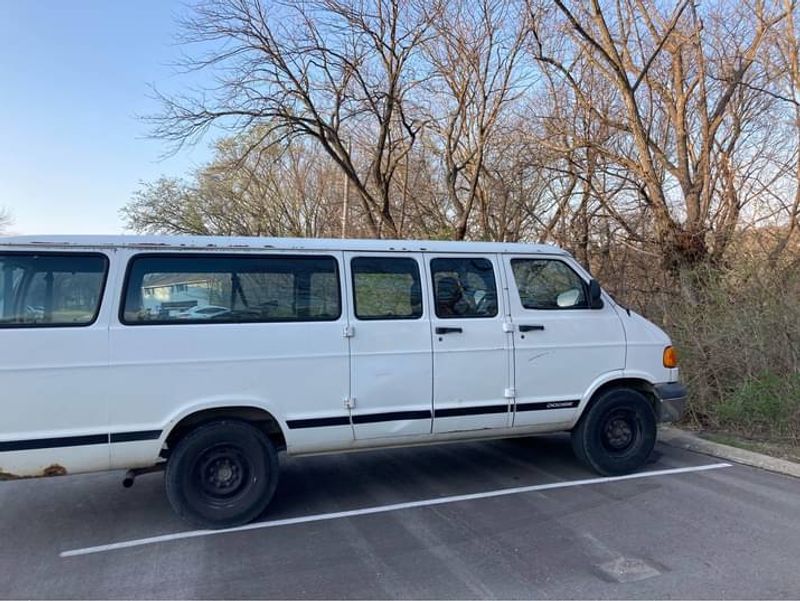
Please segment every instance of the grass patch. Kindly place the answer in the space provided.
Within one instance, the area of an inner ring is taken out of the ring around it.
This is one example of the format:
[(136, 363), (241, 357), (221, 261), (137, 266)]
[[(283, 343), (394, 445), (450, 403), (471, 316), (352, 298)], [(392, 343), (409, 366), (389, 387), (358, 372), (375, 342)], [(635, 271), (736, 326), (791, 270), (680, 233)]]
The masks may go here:
[(745, 381), (719, 404), (716, 411), (721, 429), (754, 437), (765, 436), (771, 439), (780, 439), (795, 444), (800, 443), (800, 374), (777, 375), (771, 372), (766, 372)]
[(746, 450), (800, 463), (800, 445), (791, 442), (781, 441), (757, 440), (745, 438), (745, 437), (727, 432), (701, 432), (702, 438), (718, 443), (739, 448)]

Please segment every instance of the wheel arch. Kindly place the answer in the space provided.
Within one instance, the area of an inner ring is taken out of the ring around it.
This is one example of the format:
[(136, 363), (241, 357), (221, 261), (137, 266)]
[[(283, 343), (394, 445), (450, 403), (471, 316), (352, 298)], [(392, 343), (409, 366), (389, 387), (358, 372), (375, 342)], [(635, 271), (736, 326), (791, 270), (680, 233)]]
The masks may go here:
[(265, 433), (278, 451), (287, 449), (286, 439), (280, 423), (270, 412), (263, 408), (245, 405), (229, 405), (199, 408), (181, 417), (168, 430), (161, 453), (162, 458), (168, 458), (171, 448), (188, 433), (198, 426), (214, 421), (225, 419), (236, 419), (252, 424)]
[(653, 382), (645, 376), (637, 374), (635, 375), (622, 373), (595, 384), (595, 385), (585, 397), (575, 420), (574, 427), (587, 412), (596, 401), (599, 398), (605, 393), (610, 390), (618, 388), (627, 388), (635, 390), (641, 393), (647, 398), (655, 412), (658, 413), (658, 399), (656, 395)]

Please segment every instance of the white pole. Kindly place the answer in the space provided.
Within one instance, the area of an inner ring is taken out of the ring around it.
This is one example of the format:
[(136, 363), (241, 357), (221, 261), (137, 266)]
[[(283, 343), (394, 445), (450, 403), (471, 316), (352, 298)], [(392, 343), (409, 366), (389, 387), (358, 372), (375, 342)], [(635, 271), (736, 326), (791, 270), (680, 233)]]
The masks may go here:
[[(349, 210), (350, 182), (349, 178), (345, 172), (344, 174), (344, 191), (341, 222), (341, 238), (343, 239), (347, 237)], [(348, 156), (352, 157), (352, 144), (349, 140), (348, 147)]]

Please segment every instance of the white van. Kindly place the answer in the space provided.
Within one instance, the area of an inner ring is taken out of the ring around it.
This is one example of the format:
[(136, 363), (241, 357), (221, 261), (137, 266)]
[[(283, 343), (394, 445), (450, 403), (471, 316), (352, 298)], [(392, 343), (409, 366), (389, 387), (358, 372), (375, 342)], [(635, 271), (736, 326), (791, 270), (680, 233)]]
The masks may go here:
[(278, 451), (296, 455), (458, 440), (520, 436), (570, 430), (577, 457), (602, 475), (622, 474), (641, 467), (654, 447), (657, 421), (679, 418), (686, 398), (668, 336), (652, 323), (615, 303), (569, 254), (553, 246), (502, 243), (182, 237), (18, 237), (0, 239), (0, 471), (7, 477), (127, 469), (126, 485), (139, 473), (165, 469), (167, 496), (177, 512), (193, 523), (214, 528), (242, 524), (259, 516), (269, 503), (278, 482)]

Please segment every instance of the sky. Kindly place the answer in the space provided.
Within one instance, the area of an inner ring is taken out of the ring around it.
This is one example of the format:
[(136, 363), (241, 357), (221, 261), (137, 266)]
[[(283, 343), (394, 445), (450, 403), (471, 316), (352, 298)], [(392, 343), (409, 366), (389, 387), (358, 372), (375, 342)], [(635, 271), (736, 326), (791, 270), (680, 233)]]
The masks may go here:
[(118, 212), (142, 182), (165, 176), (184, 176), (210, 157), (209, 140), (165, 159), (166, 143), (148, 137), (149, 127), (139, 116), (158, 112), (159, 104), (151, 98), (151, 84), (164, 91), (177, 90), (190, 83), (173, 65), (185, 49), (176, 43), (177, 18), (188, 10), (183, 0), (68, 0), (0, 0), (0, 207), (9, 210), (15, 220), (10, 232), (21, 234), (124, 234), (124, 223)]

